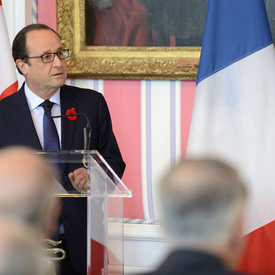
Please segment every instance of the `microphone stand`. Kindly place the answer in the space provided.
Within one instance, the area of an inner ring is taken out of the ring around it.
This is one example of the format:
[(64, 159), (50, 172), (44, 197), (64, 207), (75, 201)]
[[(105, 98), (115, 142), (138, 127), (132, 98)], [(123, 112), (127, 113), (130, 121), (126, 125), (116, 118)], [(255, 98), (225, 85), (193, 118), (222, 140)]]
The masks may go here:
[[(50, 102), (49, 100), (45, 100), (43, 104), (44, 111), (45, 113), (48, 118), (60, 118), (65, 117), (80, 116), (84, 116), (86, 119), (87, 123), (83, 130), (84, 136), (84, 151), (87, 150), (89, 150), (90, 141), (91, 137), (91, 128), (89, 119), (87, 115), (83, 113), (77, 113), (65, 115), (54, 116), (50, 116), (48, 113), (48, 111), (50, 107)], [(87, 158), (85, 154), (84, 155), (82, 161), (83, 164), (85, 168), (88, 168), (87, 163)]]

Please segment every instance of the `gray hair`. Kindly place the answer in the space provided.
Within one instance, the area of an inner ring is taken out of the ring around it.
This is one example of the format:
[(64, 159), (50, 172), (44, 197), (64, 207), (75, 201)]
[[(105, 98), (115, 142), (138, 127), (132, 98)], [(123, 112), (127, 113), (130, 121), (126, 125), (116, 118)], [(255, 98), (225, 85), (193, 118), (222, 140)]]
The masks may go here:
[(112, 8), (113, 4), (113, 0), (88, 0), (88, 3), (93, 6), (98, 8), (100, 10), (108, 9)]
[(0, 266), (0, 275), (52, 275), (54, 270), (52, 265), (43, 253), (42, 249), (40, 247), (40, 243), (35, 232), (33, 232), (31, 228), (24, 224), (14, 220), (2, 219), (1, 217), (0, 222), (0, 259), (1, 257)]
[(213, 243), (213, 240), (217, 244), (227, 240), (234, 229), (236, 219), (243, 211), (247, 195), (247, 191), (236, 170), (232, 167), (220, 161), (211, 159), (189, 159), (181, 162), (165, 176), (160, 185), (160, 189), (161, 193), (160, 200), (163, 210), (163, 219), (167, 234), (170, 238), (183, 241), (190, 244)]

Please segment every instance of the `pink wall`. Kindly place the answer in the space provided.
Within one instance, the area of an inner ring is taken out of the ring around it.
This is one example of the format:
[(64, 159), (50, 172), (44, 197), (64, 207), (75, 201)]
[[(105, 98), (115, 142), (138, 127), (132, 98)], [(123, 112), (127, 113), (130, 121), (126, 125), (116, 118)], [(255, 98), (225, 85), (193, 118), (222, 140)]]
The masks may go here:
[(188, 139), (189, 131), (191, 120), (192, 111), (195, 92), (195, 88), (196, 84), (195, 81), (182, 81), (181, 84), (181, 136), (181, 153), (183, 159), (185, 156)]
[[(134, 196), (130, 199), (125, 199), (124, 212), (126, 217), (134, 217), (143, 218), (143, 209), (140, 203), (142, 199), (141, 172), (141, 122), (140, 105), (141, 107), (140, 98), (140, 81), (129, 81), (109, 80), (104, 82), (104, 95), (110, 109), (115, 134), (120, 146), (121, 151), (127, 167), (122, 180), (127, 183), (127, 187), (131, 189)], [(135, 205), (139, 205), (139, 207), (135, 207)]]
[(56, 30), (56, 0), (46, 0), (48, 1), (42, 0), (38, 0), (37, 3), (37, 12), (38, 16), (37, 21), (39, 23), (43, 23), (49, 26), (55, 30)]

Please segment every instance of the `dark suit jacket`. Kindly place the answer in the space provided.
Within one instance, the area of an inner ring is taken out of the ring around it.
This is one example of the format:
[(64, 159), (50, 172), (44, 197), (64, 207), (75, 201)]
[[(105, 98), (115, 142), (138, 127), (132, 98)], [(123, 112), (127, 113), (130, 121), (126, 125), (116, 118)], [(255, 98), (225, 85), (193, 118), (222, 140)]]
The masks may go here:
[(150, 273), (146, 273), (147, 275), (151, 274), (151, 275), (155, 274), (164, 275), (181, 275), (179, 274), (186, 275), (227, 275), (240, 274), (236, 273), (230, 271), (226, 269), (221, 261), (217, 258), (211, 255), (199, 252), (184, 250), (179, 250), (171, 253), (156, 271)]
[[(111, 119), (107, 105), (103, 96), (95, 91), (65, 85), (61, 87), (60, 95), (61, 105), (61, 114), (65, 114), (68, 109), (75, 108), (76, 112), (86, 114), (90, 120), (92, 132), (91, 136), (90, 149), (98, 150), (103, 157), (113, 169), (119, 177), (122, 177), (125, 167), (121, 154), (112, 129)], [(24, 84), (18, 92), (0, 101), (0, 150), (7, 146), (16, 145), (22, 145), (31, 147), (37, 150), (42, 150), (40, 142), (35, 129), (24, 92)], [(61, 219), (65, 229), (67, 243), (74, 266), (81, 273), (86, 273), (86, 246), (87, 242), (86, 238), (87, 232), (87, 202), (85, 198), (67, 198), (63, 200), (63, 209), (61, 215)], [(86, 119), (83, 117), (78, 117), (74, 122), (66, 118), (61, 118), (61, 150), (83, 150), (84, 146), (83, 129), (86, 125)], [(63, 171), (63, 182), (68, 189), (73, 188), (68, 178), (68, 173), (77, 168), (67, 164)]]

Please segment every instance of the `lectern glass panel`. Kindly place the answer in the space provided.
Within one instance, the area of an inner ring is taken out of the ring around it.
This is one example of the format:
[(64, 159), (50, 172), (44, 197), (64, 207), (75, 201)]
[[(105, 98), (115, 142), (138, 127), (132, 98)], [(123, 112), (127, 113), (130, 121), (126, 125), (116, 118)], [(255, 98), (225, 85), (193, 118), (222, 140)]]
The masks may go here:
[(56, 196), (64, 198), (69, 197), (82, 198), (87, 197), (87, 216), (88, 220), (87, 229), (87, 251), (88, 275), (95, 274), (124, 274), (123, 223), (123, 202), (124, 198), (132, 198), (132, 193), (130, 191), (98, 152), (92, 150), (90, 151), (68, 151), (36, 152), (43, 155), (55, 166), (57, 171), (64, 171), (65, 167), (67, 172), (69, 167), (72, 171), (77, 168), (84, 166), (88, 171), (88, 190), (86, 194), (72, 190), (71, 185), (67, 184), (62, 172), (57, 178), (56, 185)]

